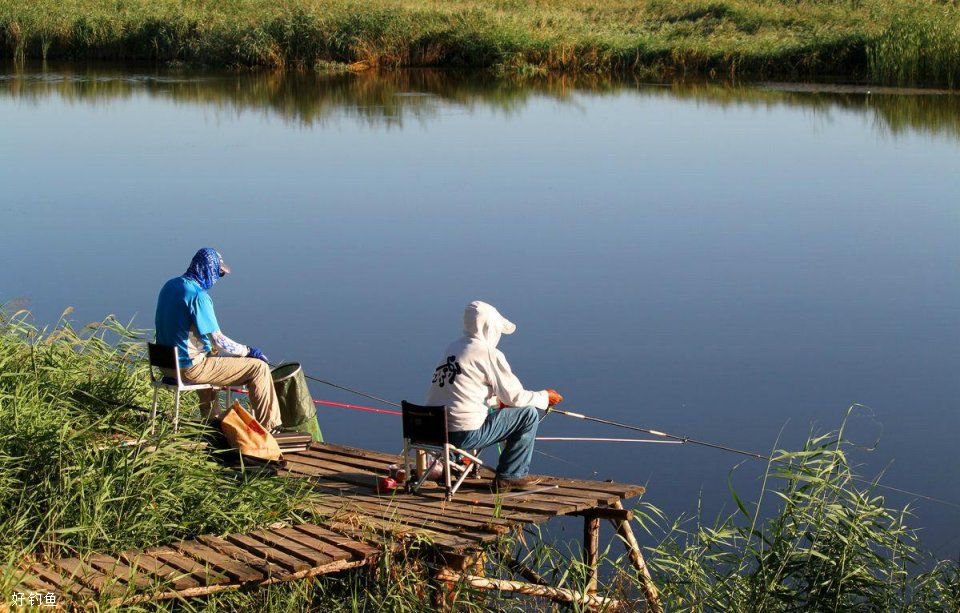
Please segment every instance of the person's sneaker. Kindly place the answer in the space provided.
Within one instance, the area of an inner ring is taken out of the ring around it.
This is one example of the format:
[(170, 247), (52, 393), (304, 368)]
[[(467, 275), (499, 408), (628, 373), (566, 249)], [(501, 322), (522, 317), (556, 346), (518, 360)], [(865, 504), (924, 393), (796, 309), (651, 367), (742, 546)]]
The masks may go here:
[(496, 478), (493, 482), (493, 490), (496, 492), (507, 492), (513, 490), (520, 490), (529, 488), (542, 482), (544, 478), (540, 476), (529, 475), (515, 479), (506, 479)]

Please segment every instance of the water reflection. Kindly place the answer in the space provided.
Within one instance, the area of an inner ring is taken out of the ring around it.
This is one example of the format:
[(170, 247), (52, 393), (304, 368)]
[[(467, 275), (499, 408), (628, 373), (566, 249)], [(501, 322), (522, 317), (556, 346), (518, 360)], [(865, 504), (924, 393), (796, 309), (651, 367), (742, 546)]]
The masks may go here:
[(139, 95), (168, 99), (176, 103), (208, 106), (227, 113), (262, 112), (305, 126), (323, 125), (333, 118), (349, 118), (377, 126), (402, 128), (407, 121), (426, 122), (451, 110), (468, 111), (481, 106), (507, 114), (518, 113), (533, 97), (546, 97), (574, 105), (578, 93), (597, 95), (633, 92), (638, 95), (665, 97), (718, 106), (784, 106), (807, 109), (828, 117), (835, 109), (861, 113), (871, 120), (877, 130), (895, 136), (914, 132), (960, 140), (960, 94), (942, 90), (916, 90), (822, 85), (706, 83), (655, 84), (597, 75), (499, 78), (489, 74), (448, 72), (434, 70), (370, 71), (356, 74), (322, 75), (311, 73), (211, 73), (123, 66), (96, 65), (92, 66), (69, 66), (7, 67), (0, 69), (0, 95), (35, 101), (50, 96), (92, 105)]

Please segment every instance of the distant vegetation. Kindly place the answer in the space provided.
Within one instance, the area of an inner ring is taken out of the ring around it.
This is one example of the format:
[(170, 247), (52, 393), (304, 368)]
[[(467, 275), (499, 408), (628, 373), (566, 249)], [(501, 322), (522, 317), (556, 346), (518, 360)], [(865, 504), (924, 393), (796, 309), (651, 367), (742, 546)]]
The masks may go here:
[[(0, 595), (10, 595), (21, 568), (36, 560), (165, 544), (202, 533), (222, 534), (300, 518), (311, 519), (310, 502), (316, 496), (305, 480), (254, 475), (228, 470), (197, 448), (201, 425), (188, 422), (178, 434), (162, 419), (157, 437), (147, 439), (145, 412), (150, 396), (140, 334), (110, 319), (78, 330), (63, 320), (54, 330), (42, 331), (30, 325), (26, 312), (11, 314), (0, 309), (0, 542)], [(697, 516), (670, 520), (645, 500), (635, 508), (641, 542), (668, 611), (960, 611), (960, 568), (956, 561), (936, 561), (923, 552), (909, 523), (909, 508), (891, 507), (871, 484), (855, 479), (841, 432), (812, 437), (801, 451), (774, 453), (780, 463), (769, 466), (755, 503), (733, 493), (737, 513), (709, 524)], [(412, 550), (409, 558), (384, 556), (377, 568), (260, 589), (232, 592), (144, 609), (220, 610), (431, 611), (431, 595)], [(565, 554), (560, 544), (544, 542), (534, 530), (523, 539), (511, 536), (498, 543), (555, 584), (582, 590), (586, 577), (579, 553)], [(615, 542), (603, 552), (604, 578), (599, 592), (632, 604), (639, 601), (638, 580)], [(523, 602), (503, 595), (474, 593), (465, 586), (454, 586), (451, 604), (462, 611), (519, 610)], [(489, 556), (487, 575), (510, 576), (498, 555)], [(119, 445), (117, 436), (142, 441), (141, 445)]]
[(960, 6), (953, 0), (290, 0), (281, 3), (265, 0), (0, 0), (0, 47), (9, 58), (63, 58), (129, 59), (224, 66), (334, 69), (338, 66), (470, 66), (517, 73), (622, 71), (651, 76), (695, 75), (794, 78), (838, 78), (896, 84), (920, 84), (953, 87), (960, 84)]

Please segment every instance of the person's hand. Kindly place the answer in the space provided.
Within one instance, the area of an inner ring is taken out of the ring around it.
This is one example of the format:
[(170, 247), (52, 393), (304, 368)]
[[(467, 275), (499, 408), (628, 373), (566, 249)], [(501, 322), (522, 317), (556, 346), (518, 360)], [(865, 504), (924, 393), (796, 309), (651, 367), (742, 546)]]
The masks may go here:
[(269, 364), (269, 361), (267, 357), (260, 349), (250, 345), (247, 357), (259, 359), (264, 362)]
[(556, 390), (552, 389), (547, 389), (548, 397), (549, 398), (548, 403), (549, 406), (555, 406), (563, 401), (563, 396), (559, 394)]

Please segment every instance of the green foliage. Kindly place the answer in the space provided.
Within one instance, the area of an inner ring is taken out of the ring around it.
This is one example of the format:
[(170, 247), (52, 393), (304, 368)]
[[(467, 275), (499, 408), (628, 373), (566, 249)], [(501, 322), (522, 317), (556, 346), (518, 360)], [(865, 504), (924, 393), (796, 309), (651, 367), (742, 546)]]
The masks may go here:
[(960, 84), (960, 11), (956, 5), (938, 3), (921, 12), (911, 11), (906, 7), (896, 14), (889, 27), (869, 47), (870, 72), (874, 79), (884, 82), (902, 84), (933, 82), (953, 88)]
[[(652, 557), (671, 610), (865, 611), (924, 610), (956, 611), (960, 605), (960, 579), (956, 562), (934, 562), (922, 553), (915, 531), (908, 527), (909, 508), (887, 507), (885, 499), (856, 476), (848, 463), (843, 431), (810, 438), (800, 451), (777, 451), (768, 469), (758, 501), (748, 505), (731, 489), (739, 513), (710, 526), (696, 522), (688, 528), (682, 520), (672, 523)], [(765, 506), (770, 519), (762, 519), (761, 506)]]
[(293, 0), (280, 4), (263, 0), (238, 0), (223, 3), (180, 0), (79, 0), (66, 4), (58, 0), (0, 0), (0, 49), (11, 58), (99, 58), (186, 62), (198, 64), (308, 68), (320, 62), (364, 63), (368, 65), (492, 67), (529, 74), (551, 70), (588, 72), (625, 71), (657, 75), (698, 74), (793, 78), (836, 75), (894, 83), (955, 85), (960, 69), (960, 10), (955, 3), (932, 0), (657, 0), (542, 0), (538, 2), (489, 2), (481, 0), (407, 2), (403, 0)]
[[(200, 424), (189, 424), (176, 435), (168, 428), (168, 420), (160, 419), (156, 439), (147, 440), (147, 415), (136, 407), (149, 407), (151, 398), (142, 353), (144, 343), (134, 340), (135, 332), (110, 319), (78, 331), (63, 320), (52, 332), (39, 331), (26, 322), (26, 313), (0, 319), (0, 481), (0, 560), (7, 561), (0, 569), (0, 588), (13, 579), (15, 560), (73, 555), (79, 552), (110, 552), (150, 546), (200, 534), (250, 530), (254, 527), (296, 517), (295, 508), (311, 495), (302, 481), (251, 476), (226, 469), (196, 445)], [(136, 444), (121, 444), (119, 439), (133, 440)], [(161, 408), (170, 411), (168, 397)]]

